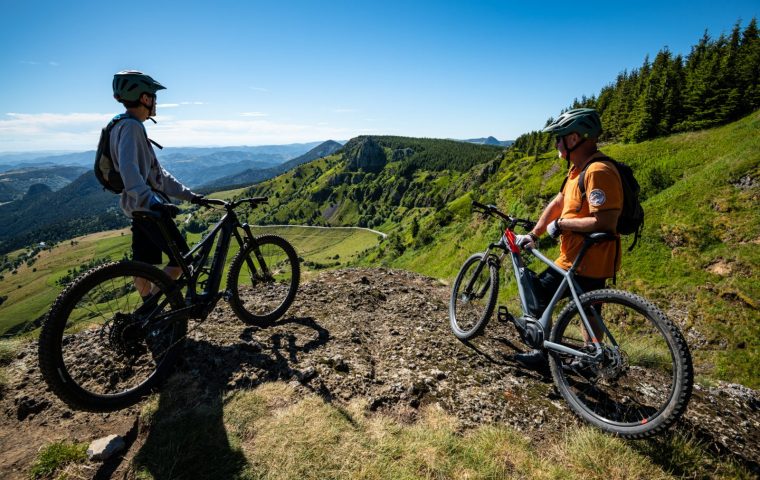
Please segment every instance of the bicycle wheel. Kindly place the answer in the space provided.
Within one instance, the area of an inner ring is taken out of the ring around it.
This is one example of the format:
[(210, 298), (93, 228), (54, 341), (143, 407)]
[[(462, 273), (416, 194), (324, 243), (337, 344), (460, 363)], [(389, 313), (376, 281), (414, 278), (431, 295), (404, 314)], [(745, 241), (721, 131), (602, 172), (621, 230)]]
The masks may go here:
[(484, 329), (494, 310), (499, 286), (498, 269), (495, 265), (489, 264), (483, 253), (477, 253), (467, 259), (457, 275), (452, 290), (449, 309), (450, 325), (455, 336), (461, 340), (469, 340), (480, 334)]
[[(92, 411), (108, 411), (123, 408), (135, 403), (155, 386), (168, 374), (176, 359), (181, 341), (187, 330), (187, 321), (162, 322), (155, 318), (158, 314), (184, 306), (180, 294), (166, 295), (172, 281), (165, 273), (150, 265), (138, 262), (127, 261), (104, 265), (94, 269), (79, 278), (62, 292), (55, 301), (41, 330), (38, 349), (40, 367), (44, 379), (55, 394), (73, 408)], [(134, 284), (136, 277), (152, 282), (157, 293), (144, 303)]]
[(266, 325), (280, 318), (294, 301), (300, 279), (300, 267), (297, 255), (293, 247), (284, 238), (274, 235), (263, 235), (256, 238), (255, 244), (246, 243), (233, 260), (228, 274), (227, 287), (231, 293), (230, 306), (237, 316), (245, 323), (256, 325)]
[[(693, 375), (691, 359), (687, 344), (677, 327), (654, 305), (638, 296), (627, 292), (606, 289), (594, 291), (581, 295), (580, 301), (591, 323), (600, 316), (612, 337), (605, 332), (599, 339), (603, 349), (603, 357), (600, 363), (587, 362), (570, 355), (550, 350), (550, 367), (557, 387), (572, 409), (580, 418), (601, 429), (626, 438), (644, 438), (657, 434), (672, 425), (684, 412), (691, 394)], [(576, 304), (572, 301), (561, 313), (551, 333), (551, 341), (579, 350), (593, 351)]]

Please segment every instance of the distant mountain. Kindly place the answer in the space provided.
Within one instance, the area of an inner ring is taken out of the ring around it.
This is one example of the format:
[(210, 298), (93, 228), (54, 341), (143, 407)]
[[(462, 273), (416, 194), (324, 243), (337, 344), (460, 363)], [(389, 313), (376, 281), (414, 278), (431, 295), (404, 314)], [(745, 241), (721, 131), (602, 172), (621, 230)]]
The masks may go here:
[(342, 144), (329, 140), (317, 146), (300, 156), (274, 167), (261, 169), (253, 168), (248, 169), (235, 174), (220, 178), (205, 184), (200, 187), (203, 191), (210, 191), (235, 188), (243, 186), (248, 186), (277, 176), (299, 165), (310, 162), (317, 159), (331, 155), (342, 148)]
[(183, 183), (191, 187), (196, 187), (207, 182), (221, 177), (234, 175), (247, 169), (264, 169), (273, 167), (281, 164), (289, 159), (278, 154), (237, 151), (224, 151), (198, 156), (191, 156), (185, 153), (175, 153), (163, 156), (160, 160), (161, 164), (174, 176)]
[(91, 170), (82, 175), (58, 191), (51, 191), (47, 186), (40, 184), (31, 186), (24, 197), (9, 204), (0, 205), (0, 253), (6, 253), (32, 243), (58, 241), (93, 232), (123, 227), (128, 224), (128, 220), (118, 206), (118, 196), (104, 191)]
[(44, 184), (52, 190), (59, 190), (81, 175), (87, 170), (85, 167), (73, 166), (30, 167), (28, 166), (24, 168), (0, 172), (0, 202), (6, 202), (20, 199), (31, 185), (38, 184)]
[(471, 139), (462, 140), (465, 142), (477, 144), (507, 147), (511, 145), (515, 141), (511, 140), (501, 141), (492, 136), (487, 137)]

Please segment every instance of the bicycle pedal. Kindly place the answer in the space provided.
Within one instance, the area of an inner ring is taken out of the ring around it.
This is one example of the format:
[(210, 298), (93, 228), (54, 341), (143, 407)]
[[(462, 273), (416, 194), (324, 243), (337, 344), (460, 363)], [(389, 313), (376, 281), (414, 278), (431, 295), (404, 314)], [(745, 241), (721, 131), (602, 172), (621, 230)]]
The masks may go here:
[(497, 317), (498, 321), (504, 323), (514, 323), (514, 318), (509, 312), (507, 306), (499, 306), (498, 308)]

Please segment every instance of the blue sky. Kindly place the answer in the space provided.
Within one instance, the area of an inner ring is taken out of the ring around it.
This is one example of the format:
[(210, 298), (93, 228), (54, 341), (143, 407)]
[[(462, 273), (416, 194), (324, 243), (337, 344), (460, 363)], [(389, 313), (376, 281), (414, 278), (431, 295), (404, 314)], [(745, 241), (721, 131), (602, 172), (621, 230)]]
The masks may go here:
[(4, 18), (0, 39), (0, 151), (93, 150), (101, 126), (121, 108), (112, 98), (111, 79), (114, 72), (132, 67), (147, 72), (169, 88), (159, 94), (158, 125), (146, 124), (152, 138), (169, 146), (276, 144), (347, 138), (362, 134), (386, 134), (448, 138), (469, 138), (491, 135), (507, 140), (538, 127), (577, 97), (594, 94), (624, 69), (638, 68), (646, 54), (653, 56), (666, 45), (674, 52), (686, 54), (707, 28), (713, 37), (730, 30), (738, 19), (744, 27), (753, 16), (760, 17), (759, 1), (520, 2), (514, 1), (312, 1), (120, 2), (84, 1), (0, 0)]

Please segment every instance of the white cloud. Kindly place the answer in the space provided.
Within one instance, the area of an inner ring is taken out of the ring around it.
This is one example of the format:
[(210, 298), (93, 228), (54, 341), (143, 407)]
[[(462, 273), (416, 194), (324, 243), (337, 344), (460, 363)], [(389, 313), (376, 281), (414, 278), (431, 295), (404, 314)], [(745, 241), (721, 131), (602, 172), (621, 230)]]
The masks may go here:
[(244, 112), (240, 113), (240, 116), (247, 117), (263, 117), (268, 116), (268, 114), (263, 112)]
[[(358, 133), (355, 128), (337, 127), (320, 124), (279, 123), (255, 117), (247, 117), (229, 120), (182, 120), (172, 116), (160, 115), (157, 119), (159, 124), (146, 123), (150, 136), (165, 146), (207, 146), (281, 144), (351, 137)], [(0, 116), (0, 143), (3, 151), (65, 150), (94, 150), (102, 128), (116, 113), (27, 114), (23, 113), (7, 113)]]
[(50, 66), (56, 67), (60, 66), (60, 63), (55, 61), (51, 61), (49, 62), (48, 62)]
[(343, 114), (344, 113), (354, 113), (358, 111), (358, 110), (351, 108), (337, 108), (332, 111), (335, 113)]
[(175, 108), (180, 106), (182, 104), (174, 103), (158, 103), (157, 106), (157, 108)]
[(255, 91), (262, 92), (268, 92), (269, 90), (265, 88), (261, 87), (251, 86), (250, 89)]
[(28, 65), (37, 65), (40, 63), (33, 61), (22, 61), (19, 63), (23, 64)]
[(187, 102), (180, 102), (180, 105), (205, 105), (205, 102), (199, 102), (197, 101), (193, 102), (189, 102), (185, 101)]
[(43, 113), (39, 114), (7, 113), (6, 118), (0, 117), (0, 144), (3, 150), (12, 151), (57, 149), (80, 149), (87, 150), (96, 148), (100, 130), (116, 113), (81, 113), (61, 114)]

